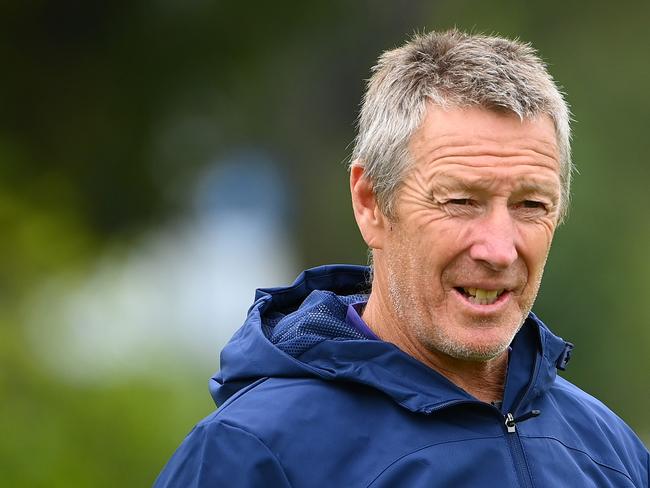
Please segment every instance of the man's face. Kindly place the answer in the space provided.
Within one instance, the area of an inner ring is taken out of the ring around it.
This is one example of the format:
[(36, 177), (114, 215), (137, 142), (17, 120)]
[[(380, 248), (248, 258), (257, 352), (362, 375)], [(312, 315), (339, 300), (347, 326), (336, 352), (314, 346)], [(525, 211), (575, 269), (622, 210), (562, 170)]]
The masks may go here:
[(474, 108), (444, 110), (430, 105), (422, 126), (412, 137), (409, 147), (414, 163), (397, 195), (396, 218), (387, 229), (382, 249), (376, 255), (375, 265), (384, 276), (390, 303), (405, 333), (427, 350), (469, 360), (486, 360), (496, 357), (506, 349), (531, 308), (539, 288), (545, 263), (558, 220), (561, 194), (558, 155), (554, 126), (549, 118), (522, 121), (515, 115)]

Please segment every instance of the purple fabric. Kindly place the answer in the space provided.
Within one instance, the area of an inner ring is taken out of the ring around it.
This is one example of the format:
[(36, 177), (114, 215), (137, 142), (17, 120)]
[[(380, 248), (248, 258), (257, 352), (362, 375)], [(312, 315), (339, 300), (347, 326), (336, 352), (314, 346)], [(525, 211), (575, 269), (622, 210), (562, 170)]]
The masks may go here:
[(361, 314), (366, 304), (366, 300), (349, 304), (348, 307), (345, 322), (352, 327), (368, 339), (375, 340), (380, 340), (368, 326), (361, 317)]

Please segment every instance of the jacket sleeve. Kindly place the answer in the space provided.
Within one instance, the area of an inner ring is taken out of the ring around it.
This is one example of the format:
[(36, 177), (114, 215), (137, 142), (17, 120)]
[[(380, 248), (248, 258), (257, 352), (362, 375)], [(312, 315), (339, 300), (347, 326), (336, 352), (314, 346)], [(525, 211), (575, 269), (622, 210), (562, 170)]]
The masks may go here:
[(271, 486), (280, 488), (291, 486), (278, 460), (265, 444), (255, 436), (239, 427), (217, 421), (197, 425), (186, 438), (168, 462), (154, 483), (154, 488), (194, 488), (221, 487), (246, 488)]

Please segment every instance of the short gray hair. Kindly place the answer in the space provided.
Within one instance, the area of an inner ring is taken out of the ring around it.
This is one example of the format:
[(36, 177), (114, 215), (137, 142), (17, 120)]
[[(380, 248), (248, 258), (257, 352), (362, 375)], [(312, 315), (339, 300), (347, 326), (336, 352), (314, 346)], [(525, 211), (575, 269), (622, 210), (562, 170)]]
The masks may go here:
[(428, 101), (442, 107), (458, 107), (479, 106), (498, 111), (510, 111), (524, 120), (547, 114), (554, 122), (560, 161), (560, 174), (562, 186), (560, 220), (564, 218), (568, 208), (572, 170), (570, 143), (570, 110), (561, 92), (534, 49), (528, 44), (500, 37), (466, 33), (453, 29), (447, 31), (416, 35), (403, 46), (382, 53), (368, 82), (358, 121), (358, 132), (350, 165), (357, 163), (364, 166), (366, 176), (372, 184), (380, 208), (387, 217), (394, 217), (395, 194), (411, 164), (408, 147), (411, 136), (420, 126), (425, 114)]

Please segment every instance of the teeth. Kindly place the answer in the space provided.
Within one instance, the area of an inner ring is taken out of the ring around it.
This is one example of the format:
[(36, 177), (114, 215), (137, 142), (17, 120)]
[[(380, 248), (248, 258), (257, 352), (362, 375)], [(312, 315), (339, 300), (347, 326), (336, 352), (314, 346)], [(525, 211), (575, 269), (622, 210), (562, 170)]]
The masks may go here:
[(491, 290), (476, 288), (462, 288), (466, 293), (470, 295), (467, 299), (472, 303), (485, 305), (494, 303), (499, 296), (506, 290), (502, 289), (496, 290)]

